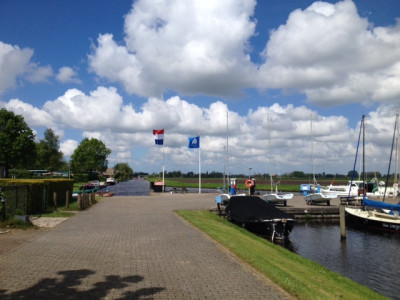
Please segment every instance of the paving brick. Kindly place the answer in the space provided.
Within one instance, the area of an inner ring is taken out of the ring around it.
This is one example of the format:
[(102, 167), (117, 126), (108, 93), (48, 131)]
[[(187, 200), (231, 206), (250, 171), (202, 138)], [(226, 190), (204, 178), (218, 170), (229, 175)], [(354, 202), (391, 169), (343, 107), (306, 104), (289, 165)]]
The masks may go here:
[[(201, 232), (178, 217), (173, 211), (179, 209), (207, 209), (215, 207), (215, 194), (160, 194), (147, 196), (103, 198), (100, 202), (87, 210), (79, 213), (53, 228), (49, 229), (17, 247), (0, 253), (0, 299), (178, 299), (289, 299), (290, 297), (272, 283), (232, 255)], [(0, 237), (0, 243), (6, 242), (5, 234)]]

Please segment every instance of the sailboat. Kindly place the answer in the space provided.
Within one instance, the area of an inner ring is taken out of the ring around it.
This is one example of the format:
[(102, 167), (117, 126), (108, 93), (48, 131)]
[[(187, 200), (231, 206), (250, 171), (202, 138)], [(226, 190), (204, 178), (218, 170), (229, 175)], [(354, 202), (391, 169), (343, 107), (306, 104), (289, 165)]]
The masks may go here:
[[(309, 188), (310, 193), (308, 193), (305, 197), (305, 201), (307, 205), (311, 205), (317, 203), (325, 203), (330, 206), (330, 201), (335, 198), (337, 198), (337, 193), (329, 192), (325, 191), (327, 192), (322, 193), (320, 185), (317, 182), (315, 175), (314, 157), (313, 144), (313, 140), (312, 119), (312, 115), (310, 115), (311, 133), (311, 146), (313, 177), (313, 184), (310, 184), (308, 190)], [(301, 185), (301, 189), (304, 188), (305, 184)]]
[[(274, 183), (272, 172), (272, 164), (271, 143), (271, 131), (270, 120), (270, 116), (268, 113), (267, 117), (268, 125), (268, 149), (269, 155), (270, 181), (271, 189), (270, 193), (265, 195), (265, 201), (269, 204), (275, 204), (280, 203), (284, 205), (285, 206), (287, 206), (287, 201), (292, 199), (295, 195), (291, 193), (282, 194), (278, 194), (278, 189), (277, 187), (279, 183)], [(275, 194), (273, 191), (273, 186), (275, 186)]]
[[(362, 208), (353, 207), (347, 206), (345, 209), (347, 217), (352, 225), (364, 229), (370, 229), (396, 233), (400, 233), (400, 203), (396, 204), (385, 202), (385, 192), (383, 197), (383, 201), (376, 201), (367, 198), (367, 193), (363, 193)], [(357, 149), (358, 151), (362, 129), (363, 135), (363, 182), (365, 182), (365, 116), (363, 115), (361, 121), (359, 139)], [(398, 125), (398, 116), (397, 114), (394, 129), (393, 141), (395, 137)], [(391, 156), (389, 160), (388, 177), (390, 172)], [(392, 144), (392, 152), (393, 150), (393, 143)], [(357, 158), (357, 152), (356, 154), (356, 160)]]

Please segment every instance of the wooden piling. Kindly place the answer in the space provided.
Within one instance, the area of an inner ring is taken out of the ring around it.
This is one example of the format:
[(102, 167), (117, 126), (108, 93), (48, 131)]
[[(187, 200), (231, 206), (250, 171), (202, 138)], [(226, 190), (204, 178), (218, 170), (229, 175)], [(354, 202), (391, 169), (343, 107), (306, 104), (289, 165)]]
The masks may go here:
[(68, 210), (69, 206), (69, 190), (67, 190), (66, 193), (66, 207)]
[(346, 232), (345, 215), (345, 205), (341, 204), (340, 205), (340, 210), (339, 208), (340, 218), (340, 225), (341, 239), (346, 239)]

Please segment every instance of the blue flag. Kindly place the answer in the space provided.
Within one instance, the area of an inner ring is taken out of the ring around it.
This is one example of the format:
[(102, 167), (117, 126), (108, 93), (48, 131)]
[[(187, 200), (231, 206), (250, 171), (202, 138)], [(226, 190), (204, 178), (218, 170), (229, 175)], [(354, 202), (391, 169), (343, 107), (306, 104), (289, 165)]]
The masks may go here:
[(197, 137), (189, 137), (189, 143), (188, 147), (191, 148), (200, 148), (200, 136), (195, 136)]

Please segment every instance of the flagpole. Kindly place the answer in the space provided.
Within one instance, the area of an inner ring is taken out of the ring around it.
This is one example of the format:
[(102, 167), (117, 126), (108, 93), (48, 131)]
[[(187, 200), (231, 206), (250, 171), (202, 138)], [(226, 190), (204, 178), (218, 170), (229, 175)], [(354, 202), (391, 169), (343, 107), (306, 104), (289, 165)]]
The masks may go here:
[[(201, 147), (199, 147), (199, 194), (201, 194)], [(199, 135), (199, 142), (200, 140), (200, 133)]]
[(165, 191), (165, 180), (164, 182), (165, 178), (164, 176), (165, 170), (165, 161), (164, 156), (165, 158), (164, 153), (164, 142), (162, 147), (163, 159), (163, 163), (162, 172), (163, 170), (162, 178), (163, 184), (162, 189), (164, 193)]

